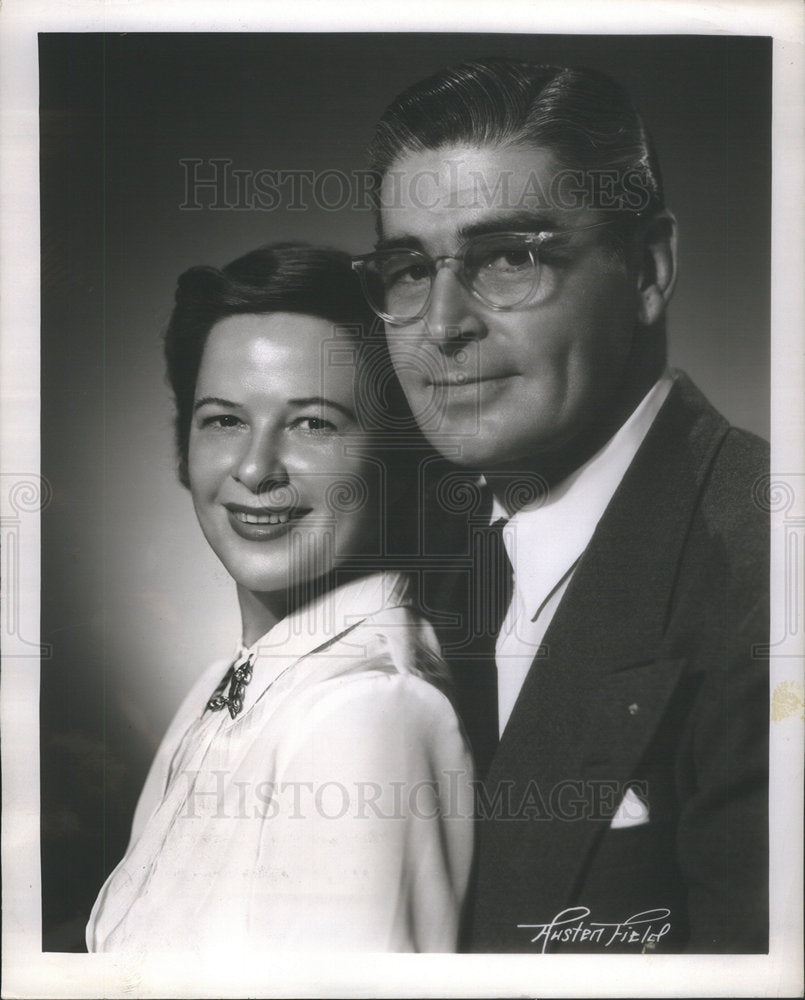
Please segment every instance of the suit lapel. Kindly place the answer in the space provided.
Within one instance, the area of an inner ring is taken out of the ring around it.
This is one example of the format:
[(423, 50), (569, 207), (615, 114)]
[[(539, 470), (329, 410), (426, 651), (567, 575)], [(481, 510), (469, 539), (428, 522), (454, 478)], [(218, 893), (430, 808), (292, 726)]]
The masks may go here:
[[(545, 637), (543, 651), (526, 678), (486, 780), (488, 794), (512, 777), (521, 789), (535, 781), (544, 802), (565, 781), (602, 777), (626, 783), (641, 757), (671, 697), (683, 663), (663, 652), (662, 643), (679, 561), (704, 478), (728, 426), (685, 377), (681, 375), (597, 528)], [(537, 864), (545, 896), (557, 899), (569, 894), (600, 823), (564, 822), (561, 837), (555, 835), (556, 822), (520, 824), (520, 836), (533, 842), (523, 848)]]

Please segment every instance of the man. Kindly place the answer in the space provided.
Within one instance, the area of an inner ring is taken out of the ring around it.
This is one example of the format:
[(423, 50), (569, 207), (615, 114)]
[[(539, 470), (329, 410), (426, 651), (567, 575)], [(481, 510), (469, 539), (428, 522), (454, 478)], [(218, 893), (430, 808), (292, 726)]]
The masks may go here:
[[(385, 322), (391, 358), (420, 427), (438, 451), (483, 484), (485, 501), (443, 514), (438, 533), (451, 518), (461, 537), (451, 586), (442, 588), (434, 610), (481, 773), (476, 880), (466, 924), (466, 948), (479, 951), (763, 952), (767, 950), (767, 666), (760, 657), (768, 636), (768, 561), (765, 513), (753, 502), (753, 487), (768, 470), (768, 449), (749, 433), (731, 429), (684, 375), (667, 370), (665, 315), (676, 273), (676, 222), (664, 204), (659, 167), (642, 122), (616, 84), (599, 74), (491, 59), (461, 66), (412, 86), (389, 107), (377, 128), (371, 153), (379, 181), (378, 250), (355, 261), (371, 304)], [(495, 559), (471, 573), (470, 551), (494, 552), (494, 523), (501, 531), (513, 573), (513, 593), (486, 660), (474, 606), (488, 621), (508, 574), (495, 573)], [(465, 628), (449, 626), (456, 609)]]

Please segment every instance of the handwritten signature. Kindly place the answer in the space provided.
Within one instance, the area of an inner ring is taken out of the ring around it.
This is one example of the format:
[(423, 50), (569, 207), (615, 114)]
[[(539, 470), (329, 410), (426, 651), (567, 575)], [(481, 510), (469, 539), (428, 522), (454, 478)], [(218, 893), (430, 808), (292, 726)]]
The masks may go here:
[(670, 909), (660, 908), (643, 911), (619, 922), (610, 923), (587, 920), (591, 913), (589, 908), (581, 906), (567, 908), (559, 913), (548, 924), (517, 924), (518, 928), (536, 931), (530, 943), (542, 942), (542, 953), (546, 952), (548, 945), (553, 942), (563, 943), (588, 942), (610, 947), (614, 944), (633, 944), (653, 950), (657, 944), (671, 929)]

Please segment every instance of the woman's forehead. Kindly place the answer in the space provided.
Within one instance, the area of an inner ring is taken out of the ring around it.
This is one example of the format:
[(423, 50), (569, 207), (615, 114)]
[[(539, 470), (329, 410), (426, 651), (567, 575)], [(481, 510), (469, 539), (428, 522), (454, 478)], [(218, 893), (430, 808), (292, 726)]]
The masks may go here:
[(335, 323), (313, 315), (277, 312), (265, 314), (240, 314), (227, 317), (216, 323), (211, 330), (204, 350), (196, 388), (196, 396), (219, 384), (251, 391), (273, 391), (293, 397), (302, 393), (304, 397), (319, 395), (325, 390), (351, 395), (356, 366), (359, 362), (357, 344)]

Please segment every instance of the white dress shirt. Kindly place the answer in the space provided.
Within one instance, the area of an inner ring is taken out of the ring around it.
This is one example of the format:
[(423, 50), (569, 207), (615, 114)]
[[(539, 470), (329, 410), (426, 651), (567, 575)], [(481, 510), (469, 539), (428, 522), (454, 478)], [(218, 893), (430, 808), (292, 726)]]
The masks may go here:
[[(496, 646), (499, 730), (502, 735), (529, 669), (539, 654), (541, 642), (572, 577), (576, 565), (592, 537), (597, 525), (673, 385), (673, 375), (666, 371), (612, 438), (586, 463), (554, 487), (532, 507), (518, 510), (503, 528), (503, 538), (513, 570), (513, 598), (501, 627)], [(509, 515), (496, 498), (493, 502), (492, 522)]]
[(347, 583), (283, 620), (245, 652), (253, 654), (253, 676), (244, 693), (243, 711), (236, 716), (204, 708), (228, 666), (220, 661), (204, 672), (169, 727), (140, 796), (127, 853), (101, 890), (86, 930), (89, 951), (235, 953), (244, 950), (454, 951), (472, 854), (472, 763), (452, 705), (434, 683), (444, 667), (431, 626), (411, 610), (404, 578), (387, 572)]

